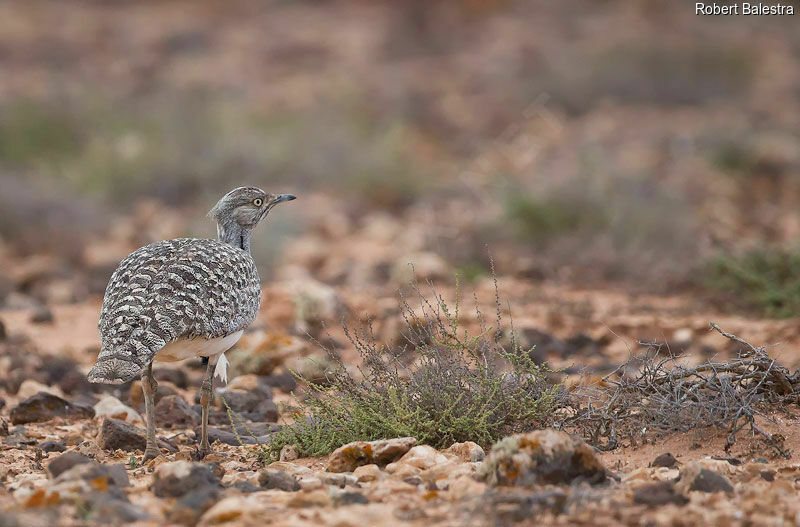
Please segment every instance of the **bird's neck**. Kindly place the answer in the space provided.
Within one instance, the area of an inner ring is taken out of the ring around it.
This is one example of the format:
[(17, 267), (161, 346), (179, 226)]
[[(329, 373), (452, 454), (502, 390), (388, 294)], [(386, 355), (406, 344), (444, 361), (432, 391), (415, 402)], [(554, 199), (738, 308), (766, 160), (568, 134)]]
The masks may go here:
[(246, 228), (234, 223), (235, 224), (227, 225), (218, 224), (217, 228), (218, 236), (218, 240), (243, 250), (249, 253), (250, 251), (250, 241), (252, 230), (251, 228)]

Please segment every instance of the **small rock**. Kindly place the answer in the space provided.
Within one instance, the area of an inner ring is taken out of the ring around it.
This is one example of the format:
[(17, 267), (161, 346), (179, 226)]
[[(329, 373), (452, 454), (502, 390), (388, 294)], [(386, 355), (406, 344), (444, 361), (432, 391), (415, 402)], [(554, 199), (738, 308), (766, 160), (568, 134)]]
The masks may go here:
[[(234, 433), (223, 430), (213, 427), (209, 427), (207, 431), (209, 443), (213, 444), (214, 442), (218, 441), (224, 444), (235, 446), (241, 446), (241, 444), (252, 445), (268, 442), (270, 437), (268, 436), (258, 436), (255, 438), (245, 433), (240, 433), (238, 438)], [(200, 437), (201, 429), (198, 427), (194, 429), (196, 437)]]
[(334, 486), (339, 488), (343, 488), (346, 486), (352, 486), (359, 487), (357, 479), (353, 474), (341, 473), (322, 473), (320, 476), (325, 484)]
[(256, 394), (248, 391), (230, 389), (221, 394), (221, 398), (225, 401), (232, 411), (241, 413), (242, 412), (254, 412), (263, 398)]
[(10, 415), (12, 424), (22, 424), (36, 422), (43, 422), (58, 417), (70, 419), (86, 419), (94, 417), (94, 410), (90, 407), (75, 405), (55, 395), (43, 392), (39, 393), (22, 401), (15, 407), (11, 411)]
[(287, 503), (287, 507), (296, 508), (323, 507), (330, 506), (332, 501), (328, 492), (322, 489), (313, 490), (300, 492), (293, 494)]
[(477, 462), (482, 461), (485, 457), (485, 452), (479, 445), (470, 441), (460, 443), (455, 443), (448, 448), (445, 452), (456, 455), (462, 462)]
[(187, 389), (189, 384), (188, 376), (184, 370), (179, 368), (160, 367), (153, 369), (153, 377), (159, 382), (163, 381), (171, 383), (181, 389)]
[(699, 462), (692, 462), (687, 465), (680, 471), (679, 480), (676, 485), (676, 489), (684, 495), (688, 495), (689, 491), (699, 491), (708, 493), (719, 492), (733, 492), (733, 487), (727, 478), (714, 471), (704, 468)]
[(66, 448), (63, 442), (54, 440), (48, 440), (40, 443), (37, 447), (46, 453), (53, 452), (65, 452)]
[[(55, 478), (55, 482), (59, 483), (78, 480), (84, 480), (91, 484), (100, 478), (104, 478), (106, 486), (109, 484), (121, 489), (130, 486), (130, 482), (125, 467), (120, 464), (101, 464), (95, 461), (91, 460), (87, 462), (78, 463), (61, 473)], [(99, 481), (97, 486), (102, 486)], [(121, 493), (117, 494), (121, 496), (125, 495)]]
[(607, 472), (591, 447), (579, 439), (575, 438), (564, 432), (549, 429), (508, 436), (492, 446), (491, 452), (478, 471), (478, 476), (491, 486), (502, 485), (523, 486), (527, 487), (542, 484), (566, 484), (583, 481), (592, 484), (603, 483), (607, 477)]
[[(146, 438), (145, 431), (124, 421), (111, 418), (105, 418), (101, 426), (99, 438), (99, 443), (102, 449), (107, 450), (111, 450), (120, 449), (126, 451), (133, 451), (137, 450), (144, 451), (146, 446)], [(171, 452), (176, 452), (177, 450), (173, 445), (157, 437), (158, 448), (169, 450)]]
[(4, 341), (7, 337), (7, 332), (5, 324), (1, 319), (0, 322), (0, 341)]
[(26, 399), (35, 395), (41, 392), (47, 393), (61, 397), (63, 394), (57, 386), (51, 386), (38, 381), (34, 379), (24, 379), (19, 386), (16, 394), (19, 399)]
[(759, 474), (762, 479), (766, 481), (771, 482), (775, 480), (776, 471), (772, 470), (762, 470)]
[(283, 374), (276, 374), (264, 376), (260, 376), (259, 378), (263, 384), (280, 390), (285, 393), (290, 393), (294, 392), (297, 386), (296, 378), (291, 373), (285, 373)]
[(138, 412), (132, 408), (126, 405), (121, 401), (115, 397), (106, 394), (99, 402), (94, 405), (95, 416), (105, 416), (114, 418), (141, 425), (144, 422)]
[(140, 507), (123, 500), (110, 497), (104, 494), (98, 494), (89, 499), (89, 518), (103, 524), (119, 525), (125, 523), (139, 522), (151, 519), (150, 515)]
[(95, 463), (92, 459), (75, 451), (69, 451), (57, 457), (48, 463), (47, 469), (53, 479), (59, 476), (59, 475), (77, 465), (87, 463)]
[(253, 484), (248, 481), (239, 481), (232, 484), (230, 488), (235, 488), (243, 493), (248, 493), (259, 492), (263, 489)]
[(35, 308), (32, 313), (30, 319), (31, 323), (38, 324), (51, 323), (55, 320), (52, 312), (47, 306), (41, 305)]
[(197, 525), (200, 517), (218, 501), (221, 495), (221, 490), (213, 485), (208, 485), (198, 489), (194, 489), (186, 493), (175, 502), (171, 510), (169, 510), (166, 516), (169, 521), (186, 525)]
[(284, 445), (281, 449), (279, 459), (281, 461), (291, 462), (299, 458), (299, 453), (296, 445)]
[(163, 463), (157, 466), (154, 474), (153, 485), (153, 492), (158, 497), (181, 497), (189, 493), (194, 493), (207, 488), (220, 489), (221, 485), (209, 466), (203, 463), (184, 461), (178, 461), (169, 463)]
[(368, 504), (369, 500), (362, 494), (358, 492), (349, 491), (345, 491), (334, 495), (334, 503), (339, 506), (355, 505)]
[(193, 427), (199, 423), (200, 417), (188, 403), (180, 395), (169, 395), (162, 398), (156, 405), (155, 409), (156, 421), (166, 428), (189, 428)]
[(363, 465), (358, 467), (353, 471), (353, 475), (357, 478), (358, 482), (372, 482), (384, 476), (381, 470), (377, 465), (373, 464), (368, 465)]
[(660, 506), (668, 504), (684, 505), (690, 500), (677, 492), (672, 482), (668, 482), (664, 481), (645, 485), (636, 489), (633, 494), (633, 499), (634, 503), (650, 506)]
[(301, 487), (299, 481), (293, 476), (283, 471), (277, 470), (265, 469), (259, 473), (259, 485), (265, 489), (277, 489), (292, 492), (299, 491)]
[(383, 466), (398, 459), (407, 453), (417, 442), (416, 438), (409, 437), (367, 442), (361, 441), (350, 443), (339, 448), (329, 455), (328, 472), (352, 472), (357, 466), (372, 464)]
[(665, 467), (670, 468), (674, 467), (677, 463), (677, 459), (670, 453), (665, 453), (656, 457), (650, 465), (652, 467)]
[(424, 470), (439, 465), (447, 463), (450, 461), (446, 456), (440, 453), (433, 448), (427, 445), (417, 445), (412, 448), (395, 463), (391, 468), (387, 467), (387, 471), (395, 471), (399, 465), (407, 465)]

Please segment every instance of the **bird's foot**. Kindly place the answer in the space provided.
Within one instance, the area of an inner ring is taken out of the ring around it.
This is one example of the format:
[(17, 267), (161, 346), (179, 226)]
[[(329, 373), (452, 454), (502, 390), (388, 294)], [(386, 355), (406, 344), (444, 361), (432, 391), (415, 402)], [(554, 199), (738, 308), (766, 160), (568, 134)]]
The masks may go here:
[(208, 455), (212, 454), (214, 452), (208, 443), (199, 445), (198, 446), (197, 450), (192, 453), (192, 458), (196, 460), (202, 460)]
[(145, 463), (160, 456), (161, 454), (160, 450), (156, 447), (148, 446), (145, 450), (143, 458), (142, 463)]

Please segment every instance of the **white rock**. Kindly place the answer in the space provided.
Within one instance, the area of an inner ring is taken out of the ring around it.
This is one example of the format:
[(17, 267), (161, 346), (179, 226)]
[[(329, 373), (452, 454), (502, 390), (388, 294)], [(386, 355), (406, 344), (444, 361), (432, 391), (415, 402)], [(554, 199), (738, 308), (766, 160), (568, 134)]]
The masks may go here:
[(143, 420), (138, 412), (115, 397), (106, 394), (94, 407), (96, 416), (105, 416), (126, 421), (133, 424), (142, 425)]

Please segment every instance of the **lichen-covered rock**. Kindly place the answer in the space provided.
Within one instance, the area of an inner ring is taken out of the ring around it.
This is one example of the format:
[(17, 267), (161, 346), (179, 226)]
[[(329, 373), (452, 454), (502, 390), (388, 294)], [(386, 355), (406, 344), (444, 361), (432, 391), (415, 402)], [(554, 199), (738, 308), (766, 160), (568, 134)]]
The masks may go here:
[(74, 404), (58, 396), (44, 392), (40, 392), (22, 401), (10, 411), (11, 421), (13, 425), (47, 421), (57, 417), (69, 419), (88, 419), (94, 417), (95, 413), (93, 408)]
[(522, 486), (530, 486), (540, 484), (568, 484), (581, 481), (593, 484), (604, 482), (607, 477), (607, 471), (595, 454), (591, 447), (579, 439), (575, 438), (564, 432), (548, 429), (509, 436), (496, 443), (477, 474), (491, 486), (503, 485)]
[(384, 466), (400, 458), (408, 452), (417, 442), (416, 438), (409, 437), (367, 442), (362, 441), (352, 442), (337, 449), (329, 456), (328, 471), (333, 472), (352, 472), (356, 467), (369, 464)]

